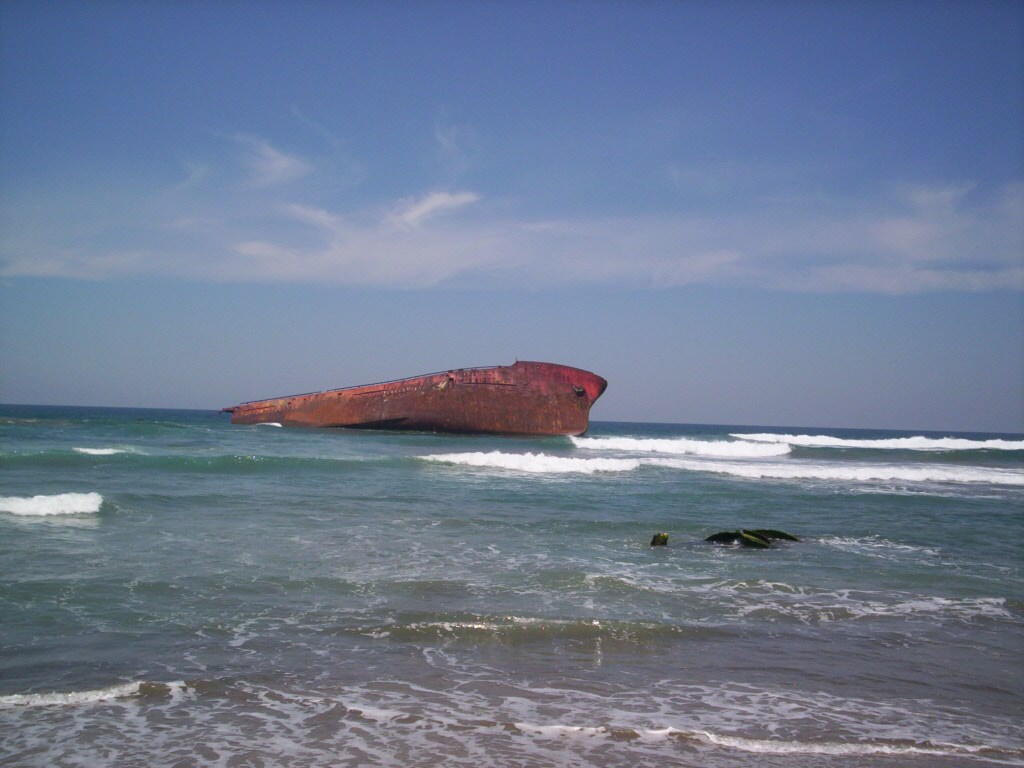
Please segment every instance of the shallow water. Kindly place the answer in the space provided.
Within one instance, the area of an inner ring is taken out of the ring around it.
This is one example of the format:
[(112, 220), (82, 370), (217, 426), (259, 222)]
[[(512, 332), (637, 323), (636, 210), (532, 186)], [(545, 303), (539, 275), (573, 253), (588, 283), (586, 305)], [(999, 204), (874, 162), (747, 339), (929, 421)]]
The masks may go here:
[[(616, 766), (1024, 765), (1024, 588), (1024, 438), (1019, 435), (943, 435), (792, 428), (595, 423), (586, 438), (517, 439), (232, 426), (215, 413), (9, 407), (0, 408), (0, 760), (13, 765), (443, 765)], [(707, 544), (709, 533), (740, 528), (779, 528), (802, 538), (760, 550)], [(669, 532), (669, 547), (648, 546), (655, 531)]]

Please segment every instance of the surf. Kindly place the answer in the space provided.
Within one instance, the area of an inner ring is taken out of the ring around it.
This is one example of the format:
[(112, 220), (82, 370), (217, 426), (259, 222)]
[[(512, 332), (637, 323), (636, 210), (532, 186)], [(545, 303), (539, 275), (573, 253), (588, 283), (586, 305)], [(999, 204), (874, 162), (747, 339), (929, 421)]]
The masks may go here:
[(708, 456), (713, 457), (729, 457), (736, 458), (781, 456), (791, 453), (791, 447), (785, 443), (760, 443), (741, 440), (734, 441), (720, 440), (707, 441), (682, 438), (649, 438), (645, 439), (624, 437), (572, 437), (572, 442), (576, 447), (592, 450), (610, 450)]
[(52, 495), (39, 495), (31, 497), (0, 497), (0, 511), (21, 516), (51, 516), (62, 515), (91, 514), (99, 512), (103, 501), (102, 495), (95, 492), (87, 493), (68, 493)]
[(757, 433), (730, 433), (730, 436), (740, 440), (771, 444), (818, 448), (854, 448), (886, 450), (941, 451), (975, 451), (979, 450), (1024, 451), (1024, 440), (989, 439), (981, 440), (948, 437), (936, 438), (920, 436), (874, 439), (855, 439), (841, 438), (828, 435)]
[(1024, 486), (1024, 472), (1006, 468), (917, 464), (853, 464), (813, 463), (809, 462), (775, 463), (702, 462), (668, 459), (652, 459), (651, 463), (661, 466), (686, 470), (716, 473), (751, 479), (823, 481), (839, 481), (855, 483), (898, 482), (916, 483), (985, 484)]
[(461, 453), (434, 454), (421, 457), (424, 461), (477, 468), (499, 469), (534, 474), (554, 474), (569, 473), (592, 474), (600, 472), (626, 472), (638, 469), (642, 463), (638, 459), (602, 458), (583, 458), (554, 456), (542, 453), (536, 454), (528, 452), (521, 454), (493, 451)]
[(903, 482), (915, 484), (986, 484), (1024, 486), (1024, 472), (1008, 468), (919, 464), (835, 463), (796, 461), (773, 462), (714, 460), (713, 456), (690, 459), (650, 457), (592, 458), (556, 456), (544, 453), (513, 453), (496, 451), (432, 454), (420, 457), (422, 461), (481, 469), (505, 470), (535, 475), (575, 473), (584, 474), (633, 472), (643, 467), (655, 467), (693, 472), (704, 472), (758, 480), (833, 481), (856, 483)]
[(98, 689), (78, 691), (37, 693), (0, 695), (0, 708), (50, 706), (85, 705), (133, 696), (139, 693), (143, 682), (131, 682)]

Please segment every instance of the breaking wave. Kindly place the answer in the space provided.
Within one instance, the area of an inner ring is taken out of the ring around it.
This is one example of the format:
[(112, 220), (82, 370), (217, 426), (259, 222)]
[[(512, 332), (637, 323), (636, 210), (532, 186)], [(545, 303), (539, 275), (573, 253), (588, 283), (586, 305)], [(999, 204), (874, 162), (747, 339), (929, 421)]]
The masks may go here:
[(542, 453), (510, 453), (492, 451), (425, 455), (421, 460), (478, 468), (500, 469), (535, 474), (629, 472), (647, 466), (731, 475), (742, 478), (820, 481), (838, 481), (860, 483), (888, 482), (927, 483), (981, 483), (1024, 486), (1024, 472), (1012, 469), (988, 467), (902, 464), (843, 464), (788, 462), (762, 462), (648, 457), (638, 458), (585, 458), (554, 456)]
[(892, 464), (844, 464), (838, 465), (806, 463), (763, 463), (703, 462), (669, 459), (650, 459), (651, 464), (695, 471), (703, 471), (753, 479), (814, 480), (857, 482), (880, 482), (889, 481), (919, 483), (982, 483), (1024, 486), (1024, 473), (1018, 470), (990, 467)]
[(103, 498), (98, 492), (88, 493), (69, 493), (53, 495), (39, 495), (31, 497), (0, 497), (0, 511), (22, 516), (44, 516), (78, 514), (89, 514), (98, 512), (103, 502)]
[(669, 439), (644, 439), (620, 437), (604, 438), (587, 438), (573, 437), (572, 441), (577, 447), (595, 450), (612, 450), (697, 455), (713, 457), (729, 457), (733, 458), (781, 456), (791, 452), (790, 446), (785, 442), (774, 443), (716, 440), (710, 441), (681, 438)]
[(708, 638), (723, 635), (724, 629), (643, 621), (603, 620), (590, 618), (572, 619), (560, 619), (512, 616), (490, 616), (478, 615), (435, 617), (425, 615), (394, 623), (346, 628), (339, 633), (402, 642), (456, 642), (522, 645), (528, 643), (543, 643), (560, 640), (605, 642), (622, 646), (648, 646), (652, 643), (675, 640), (681, 637), (696, 638)]
[[(629, 693), (613, 698), (556, 687), (536, 687), (530, 693), (556, 698), (568, 712), (561, 716), (538, 705), (513, 685), (501, 688), (509, 693), (500, 704), (473, 689), (435, 690), (427, 684), (393, 680), (385, 688), (373, 683), (348, 687), (343, 693), (317, 690), (297, 691), (221, 678), (167, 683), (133, 682), (90, 691), (0, 696), (0, 709), (7, 710), (13, 748), (32, 755), (51, 743), (53, 747), (41, 757), (53, 761), (67, 745), (65, 719), (44, 719), (30, 707), (76, 707), (79, 728), (91, 729), (104, 754), (138, 755), (141, 762), (162, 762), (171, 753), (182, 764), (206, 763), (215, 754), (223, 765), (255, 761), (275, 765), (363, 764), (370, 753), (378, 764), (480, 766), (503, 765), (502, 755), (519, 757), (518, 762), (541, 765), (676, 764), (678, 743), (702, 750), (711, 747), (752, 755), (779, 756), (928, 756), (989, 764), (1021, 765), (1022, 752), (1009, 722), (983, 723), (969, 713), (944, 712), (920, 700), (877, 701), (834, 697), (812, 691), (779, 691), (732, 684), (689, 685), (663, 680), (667, 704), (663, 713), (652, 716), (642, 708), (633, 713)], [(118, 699), (132, 699), (132, 718), (92, 705)], [(717, 751), (695, 754), (693, 764), (722, 765)], [(823, 736), (816, 722), (832, 723), (844, 736)], [(175, 727), (152, 729), (153, 715)], [(196, 736), (181, 742), (182, 732)], [(282, 751), (282, 744), (301, 747)]]
[(599, 458), (590, 459), (553, 456), (541, 453), (510, 454), (498, 451), (480, 452), (425, 455), (422, 460), (473, 467), (501, 469), (532, 473), (577, 473), (592, 474), (598, 472), (616, 472), (631, 471), (640, 467), (641, 461), (637, 459)]
[(827, 755), (842, 756), (897, 755), (963, 756), (987, 753), (995, 755), (1002, 751), (985, 747), (927, 742), (920, 743), (892, 741), (888, 742), (882, 741), (863, 743), (799, 741), (795, 740), (759, 739), (719, 735), (709, 732), (703, 732), (698, 735), (711, 744), (746, 752), (776, 755)]
[(920, 436), (880, 439), (847, 439), (824, 435), (804, 435), (761, 433), (734, 433), (729, 436), (742, 440), (771, 444), (782, 444), (806, 447), (826, 447), (932, 451), (1002, 450), (1009, 451), (1024, 451), (1024, 440), (1010, 440), (1000, 439), (978, 440), (948, 437), (942, 438), (932, 438)]
[(905, 740), (879, 740), (871, 742), (813, 741), (750, 738), (718, 734), (708, 731), (690, 731), (673, 728), (638, 728), (607, 726), (544, 725), (522, 722), (510, 723), (513, 732), (544, 739), (565, 739), (573, 737), (604, 738), (614, 741), (638, 741), (649, 743), (664, 739), (698, 742), (729, 748), (737, 751), (768, 755), (821, 755), (844, 756), (893, 755), (967, 756), (978, 754), (997, 755), (1004, 751), (982, 746), (920, 742)]
[(941, 564), (942, 560), (936, 560), (940, 553), (938, 549), (893, 542), (877, 536), (872, 536), (864, 538), (831, 536), (821, 538), (823, 544), (848, 552), (889, 560), (902, 560), (909, 556), (914, 557), (917, 561), (928, 560)]
[(18, 694), (0, 696), (0, 708), (43, 706), (76, 705), (89, 704), (97, 702), (137, 695), (144, 683), (136, 682), (131, 682), (100, 689), (82, 691)]
[(823, 624), (843, 621), (874, 620), (882, 619), (974, 622), (980, 620), (1014, 621), (1014, 614), (1009, 611), (1004, 598), (965, 598), (961, 599), (908, 595), (899, 596), (842, 590), (834, 593), (806, 594), (799, 590), (792, 594), (776, 593), (765, 594), (757, 603), (736, 602), (737, 615), (747, 619), (770, 621), (788, 620), (811, 625)]
[(112, 448), (96, 448), (76, 447), (72, 449), (78, 453), (96, 456), (105, 456), (129, 453), (128, 449)]

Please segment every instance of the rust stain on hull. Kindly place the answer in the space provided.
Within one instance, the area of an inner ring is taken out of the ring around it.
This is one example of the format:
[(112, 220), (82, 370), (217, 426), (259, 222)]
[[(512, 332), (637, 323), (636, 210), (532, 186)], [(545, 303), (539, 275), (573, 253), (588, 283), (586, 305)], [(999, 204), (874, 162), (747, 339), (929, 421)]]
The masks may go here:
[(287, 426), (388, 429), (481, 434), (526, 435), (580, 435), (587, 431), (591, 406), (607, 388), (606, 380), (586, 370), (550, 363), (518, 361), (510, 366), (458, 369), (382, 383), (248, 402), (223, 410), (231, 414), (231, 423), (248, 424), (275, 422)]

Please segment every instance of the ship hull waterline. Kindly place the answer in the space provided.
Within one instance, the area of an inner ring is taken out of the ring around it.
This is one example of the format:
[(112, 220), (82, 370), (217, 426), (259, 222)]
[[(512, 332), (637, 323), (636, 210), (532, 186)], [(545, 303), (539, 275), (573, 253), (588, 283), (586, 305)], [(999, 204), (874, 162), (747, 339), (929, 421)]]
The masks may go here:
[(275, 423), (292, 427), (350, 428), (508, 435), (581, 435), (588, 430), (590, 408), (606, 389), (608, 381), (586, 370), (550, 363), (518, 361), (514, 365), (458, 369), (374, 384), (247, 402), (223, 410), (230, 413), (233, 424)]

